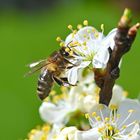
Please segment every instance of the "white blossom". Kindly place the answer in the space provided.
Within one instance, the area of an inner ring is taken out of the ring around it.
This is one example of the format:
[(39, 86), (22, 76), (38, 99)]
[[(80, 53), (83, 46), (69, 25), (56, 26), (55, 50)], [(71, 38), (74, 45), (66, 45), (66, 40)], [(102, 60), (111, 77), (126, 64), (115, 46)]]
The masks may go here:
[[(93, 77), (94, 77), (93, 73), (88, 73), (85, 77), (81, 74), (79, 77), (80, 81), (77, 85), (70, 88), (70, 90), (61, 91), (66, 93), (59, 99), (59, 95), (58, 97), (56, 101), (57, 102), (52, 102), (48, 101), (43, 102), (39, 109), (40, 117), (41, 115), (42, 120), (51, 124), (56, 124), (62, 128), (70, 119), (71, 115), (72, 115), (76, 112), (79, 111), (82, 113), (89, 113), (93, 111), (94, 107), (98, 104), (99, 100), (99, 89), (94, 82)], [(115, 85), (113, 89), (113, 95), (111, 100), (111, 104), (118, 106), (121, 101), (125, 100), (124, 91), (120, 86), (116, 85)], [(55, 100), (55, 96), (53, 96), (54, 101)]]
[[(82, 69), (91, 65), (95, 68), (105, 68), (109, 59), (109, 48), (113, 50), (114, 46), (114, 38), (117, 29), (113, 29), (106, 37), (103, 35), (103, 32), (98, 32), (94, 27), (90, 26), (87, 26), (82, 28), (77, 32), (75, 33), (74, 31), (66, 38), (65, 42), (65, 46), (67, 46), (71, 49), (71, 53), (72, 51), (74, 52), (72, 56), (74, 57), (72, 61), (74, 61), (74, 63), (78, 66), (75, 66), (69, 70), (68, 75), (68, 79), (69, 83), (74, 84), (72, 85), (76, 84), (78, 76), (77, 77), (79, 69)], [(68, 27), (71, 28), (73, 27)]]
[(122, 101), (118, 107), (114, 106), (110, 106), (110, 108), (106, 107), (102, 105), (98, 105), (96, 109), (95, 108), (96, 111), (91, 114), (86, 114), (87, 118), (89, 118), (90, 123), (92, 127), (93, 128), (87, 131), (78, 131), (75, 135), (75, 140), (118, 140), (139, 140), (140, 138), (139, 131), (140, 133), (140, 128), (139, 124), (140, 118), (140, 112), (139, 107), (140, 109), (140, 104), (137, 100), (127, 99), (123, 101)]

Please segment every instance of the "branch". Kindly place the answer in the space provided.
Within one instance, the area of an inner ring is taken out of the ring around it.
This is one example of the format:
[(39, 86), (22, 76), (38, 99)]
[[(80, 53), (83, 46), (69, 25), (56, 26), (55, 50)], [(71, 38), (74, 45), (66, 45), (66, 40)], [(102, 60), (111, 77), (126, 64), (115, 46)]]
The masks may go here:
[(102, 71), (98, 69), (94, 69), (95, 75), (95, 79), (96, 83), (100, 88), (100, 98), (99, 102), (108, 106), (110, 101), (112, 97), (112, 90), (114, 85), (117, 78), (119, 78), (120, 71), (119, 66), (120, 61), (123, 55), (129, 51), (136, 36), (137, 30), (138, 30), (140, 26), (140, 22), (135, 25), (131, 27), (129, 25), (131, 21), (131, 14), (130, 10), (126, 9), (125, 9), (124, 13), (120, 20), (118, 24), (118, 29), (114, 39), (115, 43), (114, 49), (111, 51), (113, 52), (109, 51), (110, 53), (110, 57), (105, 70), (103, 71)]

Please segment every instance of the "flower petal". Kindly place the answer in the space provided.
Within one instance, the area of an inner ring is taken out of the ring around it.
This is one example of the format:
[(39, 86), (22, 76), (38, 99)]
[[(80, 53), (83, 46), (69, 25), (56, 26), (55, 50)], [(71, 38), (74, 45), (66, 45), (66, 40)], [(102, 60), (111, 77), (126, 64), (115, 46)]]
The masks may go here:
[(106, 46), (111, 47), (112, 51), (113, 49), (115, 44), (114, 39), (115, 36), (117, 31), (117, 28), (113, 28), (115, 29), (112, 29), (109, 33), (103, 40), (103, 44)]
[(56, 105), (49, 102), (43, 102), (39, 109), (39, 112), (42, 119), (47, 122), (52, 123), (66, 123), (67, 119), (65, 118), (67, 113), (70, 112), (71, 109), (70, 108), (67, 104), (65, 105)]
[(79, 69), (87, 67), (90, 63), (90, 61), (83, 61), (85, 62), (80, 62), (82, 63), (78, 66), (76, 66), (72, 68), (68, 71), (68, 82), (73, 85), (75, 85), (77, 83), (78, 77), (78, 71)]
[(91, 129), (87, 131), (78, 131), (76, 132), (76, 136), (75, 140), (98, 140), (98, 139), (100, 136), (99, 132), (98, 134), (98, 129), (96, 128), (92, 128), (94, 129)]
[[(136, 121), (140, 122), (140, 104), (138, 100), (130, 99), (126, 99), (122, 101), (119, 106), (118, 110), (118, 114), (122, 115), (121, 116), (118, 122), (119, 125), (120, 123), (120, 126), (125, 125), (127, 125), (131, 123)], [(130, 115), (129, 119), (126, 119), (130, 113), (129, 114), (129, 110), (132, 110), (132, 114)], [(127, 121), (124, 121), (125, 120)]]
[(95, 55), (92, 63), (94, 68), (105, 68), (107, 63), (109, 59), (109, 55), (108, 48), (107, 48), (104, 46), (102, 46)]

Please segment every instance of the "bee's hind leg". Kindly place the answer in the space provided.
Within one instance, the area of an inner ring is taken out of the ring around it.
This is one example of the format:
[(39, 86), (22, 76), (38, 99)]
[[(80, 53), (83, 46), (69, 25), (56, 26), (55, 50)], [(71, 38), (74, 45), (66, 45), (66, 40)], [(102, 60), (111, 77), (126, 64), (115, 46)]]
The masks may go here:
[(67, 87), (71, 86), (75, 86), (77, 85), (73, 85), (69, 83), (67, 78), (66, 77), (60, 78), (53, 76), (54, 81), (59, 85), (62, 86), (66, 86)]
[(71, 85), (62, 79), (54, 76), (53, 77), (54, 80), (58, 85), (67, 87)]

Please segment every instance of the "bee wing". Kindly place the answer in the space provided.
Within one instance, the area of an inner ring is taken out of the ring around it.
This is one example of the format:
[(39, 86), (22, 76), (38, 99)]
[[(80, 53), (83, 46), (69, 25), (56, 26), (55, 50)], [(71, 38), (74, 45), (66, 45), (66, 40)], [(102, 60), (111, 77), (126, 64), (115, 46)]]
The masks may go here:
[(41, 60), (37, 62), (32, 63), (28, 65), (27, 66), (32, 69), (27, 73), (26, 72), (25, 76), (28, 76), (34, 73), (42, 68), (47, 65), (51, 63), (52, 62), (47, 62), (47, 60), (45, 59), (43, 60)]

